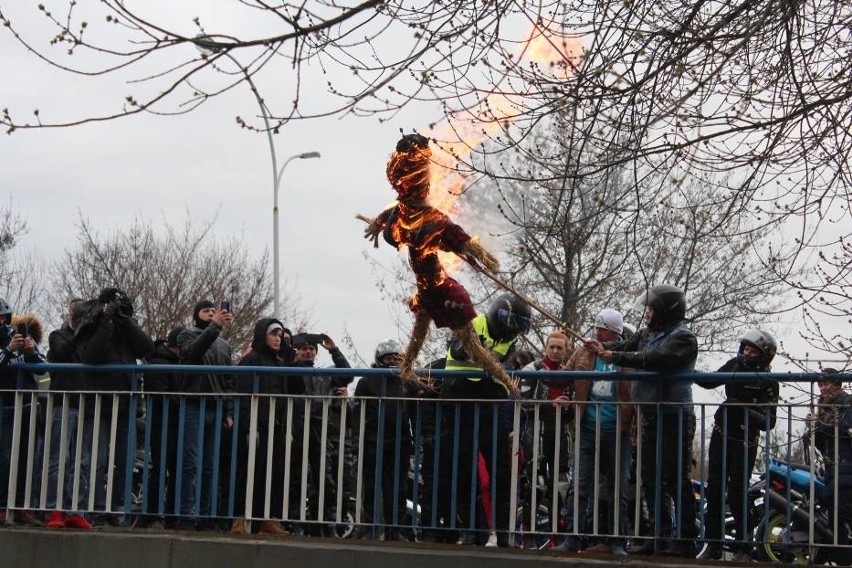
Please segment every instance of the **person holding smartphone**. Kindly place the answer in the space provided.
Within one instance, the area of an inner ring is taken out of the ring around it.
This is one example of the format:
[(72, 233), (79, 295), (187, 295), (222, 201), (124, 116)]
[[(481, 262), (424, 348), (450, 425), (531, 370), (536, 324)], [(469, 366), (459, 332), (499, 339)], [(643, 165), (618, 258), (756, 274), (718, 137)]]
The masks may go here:
[[(228, 395), (235, 389), (233, 376), (219, 372), (215, 373), (190, 373), (182, 375), (176, 391), (186, 393), (194, 393), (198, 396), (186, 396), (181, 403), (185, 405), (181, 470), (182, 476), (179, 517), (179, 528), (204, 530), (215, 528), (215, 522), (211, 517), (213, 503), (217, 501), (218, 490), (212, 483), (214, 470), (221, 448), (215, 447), (216, 428), (230, 429), (233, 424), (232, 400)], [(233, 364), (231, 345), (221, 336), (234, 319), (228, 303), (214, 304), (210, 299), (197, 302), (193, 310), (193, 325), (179, 334), (177, 340), (181, 364), (227, 367)], [(200, 483), (200, 500), (196, 503), (196, 488)], [(204, 440), (200, 448), (199, 440)]]
[(36, 343), (29, 335), (25, 324), (18, 329), (11, 327), (13, 308), (6, 300), (0, 298), (0, 406), (0, 469), (0, 513), (7, 524), (23, 524), (32, 526), (39, 524), (31, 512), (18, 510), (14, 516), (7, 516), (7, 508), (10, 503), (17, 508), (23, 507), (28, 457), (26, 444), (21, 444), (17, 458), (17, 476), (13, 496), (9, 492), (10, 475), (12, 459), (13, 432), (15, 421), (19, 420), (19, 440), (25, 440), (29, 438), (30, 413), (36, 411), (29, 396), (25, 396), (20, 417), (15, 415), (15, 390), (37, 390), (38, 386), (33, 374), (29, 372), (18, 372), (14, 367), (24, 363), (43, 363), (47, 361), (40, 352)]
[[(323, 510), (323, 521), (333, 521), (336, 516), (338, 459), (343, 457), (343, 448), (339, 447), (340, 428), (345, 426), (341, 421), (341, 410), (348, 394), (347, 386), (354, 378), (350, 376), (323, 376), (319, 374), (303, 375), (305, 394), (310, 395), (310, 434), (308, 451), (309, 467), (308, 496), (312, 512), (319, 518), (318, 511)], [(292, 343), (296, 351), (294, 366), (307, 368), (314, 367), (319, 344), (329, 352), (335, 368), (351, 368), (350, 364), (331, 337), (325, 334), (300, 333), (293, 336)], [(294, 445), (291, 457), (296, 460), (293, 471), (301, 475), (302, 450)], [(324, 445), (322, 440), (323, 418), (323, 407), (328, 404), (326, 439)], [(320, 465), (323, 452), (325, 456), (325, 470), (321, 471)], [(332, 529), (326, 525), (324, 531), (330, 535)], [(325, 483), (320, 500), (321, 483)], [(297, 436), (295, 442), (301, 443), (301, 436)], [(300, 528), (294, 526), (294, 532), (298, 533)], [(307, 411), (299, 409), (295, 414)]]

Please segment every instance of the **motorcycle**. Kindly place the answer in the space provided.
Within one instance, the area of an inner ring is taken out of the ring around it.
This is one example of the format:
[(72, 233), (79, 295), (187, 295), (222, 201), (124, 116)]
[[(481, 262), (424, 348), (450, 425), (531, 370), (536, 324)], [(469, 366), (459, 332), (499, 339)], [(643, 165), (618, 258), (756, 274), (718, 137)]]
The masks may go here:
[[(808, 465), (790, 463), (770, 457), (765, 494), (768, 511), (756, 534), (756, 539), (759, 544), (759, 555), (764, 560), (785, 564), (796, 563), (820, 564), (825, 560), (828, 551), (827, 547), (817, 545), (833, 543), (834, 539), (830, 515), (821, 502), (828, 491), (823, 479), (814, 473)], [(812, 485), (814, 501), (810, 499)]]

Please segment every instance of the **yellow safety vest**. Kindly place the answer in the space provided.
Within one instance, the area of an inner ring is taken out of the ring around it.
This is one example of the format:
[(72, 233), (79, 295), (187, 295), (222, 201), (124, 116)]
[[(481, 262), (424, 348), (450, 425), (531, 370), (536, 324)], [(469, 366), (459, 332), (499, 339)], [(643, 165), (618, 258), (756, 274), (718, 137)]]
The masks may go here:
[[(484, 347), (493, 353), (498, 361), (502, 361), (516, 341), (515, 339), (500, 341), (496, 341), (490, 336), (485, 315), (481, 314), (475, 317), (471, 322), (475, 332), (483, 342)], [(447, 351), (445, 369), (454, 371), (473, 370), (482, 370), (482, 366), (474, 361), (468, 360), (458, 360), (454, 359), (450, 349)], [(467, 379), (471, 381), (480, 381), (481, 377), (468, 377)]]

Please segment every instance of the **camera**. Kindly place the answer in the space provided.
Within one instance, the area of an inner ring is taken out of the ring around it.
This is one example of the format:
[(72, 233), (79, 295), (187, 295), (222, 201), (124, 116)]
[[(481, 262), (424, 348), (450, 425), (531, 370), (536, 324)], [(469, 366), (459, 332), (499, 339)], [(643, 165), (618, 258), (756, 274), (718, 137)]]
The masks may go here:
[(103, 304), (104, 313), (125, 318), (129, 318), (133, 316), (134, 310), (131, 299), (126, 293), (116, 288), (104, 288), (98, 296), (98, 301)]
[(28, 337), (28, 328), (26, 322), (21, 322), (17, 324), (17, 333), (21, 335), (24, 339)]

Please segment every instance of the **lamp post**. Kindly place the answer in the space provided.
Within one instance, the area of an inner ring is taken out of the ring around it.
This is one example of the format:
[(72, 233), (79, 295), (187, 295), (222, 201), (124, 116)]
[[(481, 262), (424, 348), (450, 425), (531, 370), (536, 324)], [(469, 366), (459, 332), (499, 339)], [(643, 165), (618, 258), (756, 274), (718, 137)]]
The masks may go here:
[[(274, 314), (276, 318), (280, 316), (280, 284), (279, 280), (280, 276), (279, 267), (279, 224), (278, 217), (279, 213), (278, 200), (278, 192), (284, 170), (289, 163), (295, 159), (304, 159), (321, 158), (320, 152), (312, 151), (291, 156), (283, 163), (280, 169), (275, 173), (274, 182), (273, 223), (273, 254), (274, 258), (273, 262), (274, 278)], [(275, 164), (274, 151), (273, 149), (273, 164)]]
[(273, 180), (273, 248), (274, 292), (274, 317), (280, 317), (280, 284), (279, 261), (279, 248), (278, 193), (284, 169), (293, 159), (304, 159), (321, 158), (320, 152), (315, 151), (305, 152), (291, 156), (283, 163), (280, 170), (277, 165), (277, 157), (266, 105), (248, 71), (229, 51), (222, 51), (223, 45), (214, 38), (203, 34), (195, 37), (194, 43), (203, 55), (218, 54), (223, 55), (233, 62), (242, 72), (259, 105), (265, 127), (271, 157)]

